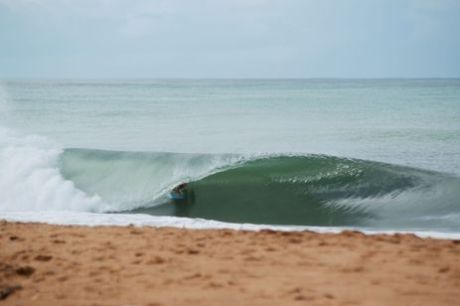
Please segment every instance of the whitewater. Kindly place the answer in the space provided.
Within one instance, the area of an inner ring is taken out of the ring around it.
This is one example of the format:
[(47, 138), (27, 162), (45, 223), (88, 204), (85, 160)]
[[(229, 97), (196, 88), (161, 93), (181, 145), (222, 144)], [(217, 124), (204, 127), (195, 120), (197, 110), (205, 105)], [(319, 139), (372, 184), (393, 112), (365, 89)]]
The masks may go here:
[[(226, 228), (249, 229), (272, 228), (291, 230), (337, 231), (346, 228), (375, 232), (414, 232), (424, 236), (460, 238), (460, 80), (147, 80), (125, 81), (2, 81), (0, 87), (0, 219), (87, 225), (128, 225), (175, 226), (191, 228)], [(193, 195), (186, 203), (171, 203), (167, 196), (170, 190), (180, 182), (188, 182)]]

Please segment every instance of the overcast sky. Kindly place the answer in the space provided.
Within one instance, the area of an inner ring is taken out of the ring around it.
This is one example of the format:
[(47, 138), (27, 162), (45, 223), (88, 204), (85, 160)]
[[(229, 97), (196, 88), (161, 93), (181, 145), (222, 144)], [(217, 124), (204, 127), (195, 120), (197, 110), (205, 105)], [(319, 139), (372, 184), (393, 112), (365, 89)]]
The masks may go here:
[(0, 78), (231, 78), (244, 77), (290, 78), (306, 77), (460, 77), (460, 0), (0, 0)]

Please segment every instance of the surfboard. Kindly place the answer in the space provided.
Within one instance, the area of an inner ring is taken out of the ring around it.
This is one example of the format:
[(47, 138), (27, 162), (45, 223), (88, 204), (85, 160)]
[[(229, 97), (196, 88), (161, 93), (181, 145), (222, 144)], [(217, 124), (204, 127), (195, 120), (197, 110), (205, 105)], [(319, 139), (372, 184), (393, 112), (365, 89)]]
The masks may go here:
[(186, 195), (181, 193), (180, 193), (170, 192), (172, 193), (168, 193), (170, 194), (168, 195), (171, 200), (184, 200), (186, 199)]

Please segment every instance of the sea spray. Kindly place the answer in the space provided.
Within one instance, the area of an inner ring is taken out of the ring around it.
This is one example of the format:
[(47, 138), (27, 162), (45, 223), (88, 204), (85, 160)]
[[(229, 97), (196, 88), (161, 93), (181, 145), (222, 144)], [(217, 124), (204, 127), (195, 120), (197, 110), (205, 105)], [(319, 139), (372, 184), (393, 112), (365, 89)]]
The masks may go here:
[(81, 191), (75, 188), (74, 183), (63, 178), (57, 165), (58, 158), (62, 151), (50, 141), (43, 137), (24, 135), (5, 127), (0, 126), (0, 211), (44, 211), (48, 210), (63, 211), (100, 211), (105, 209), (105, 203), (97, 196), (88, 197)]

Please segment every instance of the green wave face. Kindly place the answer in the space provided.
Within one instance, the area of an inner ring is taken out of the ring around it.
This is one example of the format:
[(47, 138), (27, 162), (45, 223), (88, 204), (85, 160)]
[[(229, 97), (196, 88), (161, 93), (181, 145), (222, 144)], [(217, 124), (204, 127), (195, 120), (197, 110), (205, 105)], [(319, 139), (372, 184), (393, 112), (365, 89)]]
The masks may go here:
[(387, 195), (396, 196), (404, 191), (424, 184), (422, 178), (426, 173), (403, 168), (368, 162), (317, 156), (313, 157), (276, 157), (252, 161), (238, 167), (221, 172), (191, 183), (189, 187), (190, 196), (188, 201), (183, 203), (177, 202), (174, 215), (192, 217), (197, 217), (235, 222), (306, 225), (358, 225), (374, 217), (367, 209), (346, 206), (334, 205), (339, 201), (347, 199), (369, 199), (369, 206), (372, 199)]
[[(297, 225), (386, 227), (391, 228), (409, 228), (426, 227), (450, 229), (459, 228), (460, 205), (458, 201), (460, 186), (459, 179), (439, 173), (375, 162), (314, 155), (304, 156), (277, 156), (246, 160), (233, 155), (212, 155), (157, 153), (134, 153), (85, 150), (67, 150), (62, 157), (61, 172), (81, 189), (90, 194), (97, 194), (115, 204), (113, 212), (129, 212), (202, 218), (241, 223)], [(175, 202), (167, 199), (166, 195), (177, 183), (188, 180), (187, 200)]]

